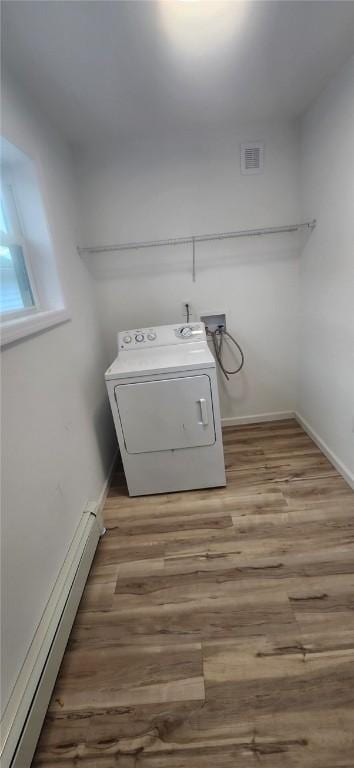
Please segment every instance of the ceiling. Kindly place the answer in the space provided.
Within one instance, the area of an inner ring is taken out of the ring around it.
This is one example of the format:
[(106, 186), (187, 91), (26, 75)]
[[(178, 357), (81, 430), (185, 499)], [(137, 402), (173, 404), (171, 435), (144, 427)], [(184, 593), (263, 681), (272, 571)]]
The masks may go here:
[(5, 64), (24, 85), (72, 144), (85, 145), (128, 137), (162, 136), (169, 132), (197, 129), (206, 124), (227, 126), (253, 121), (293, 119), (300, 115), (341, 65), (354, 51), (354, 2), (329, 1), (227, 2), (220, 0), (196, 2), (90, 0), (41, 2), (6, 0), (3, 4), (3, 54)]

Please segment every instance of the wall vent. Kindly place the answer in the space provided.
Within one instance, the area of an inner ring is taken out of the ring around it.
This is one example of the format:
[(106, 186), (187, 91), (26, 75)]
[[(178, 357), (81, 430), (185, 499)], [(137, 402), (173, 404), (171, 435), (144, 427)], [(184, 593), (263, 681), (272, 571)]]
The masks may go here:
[(264, 144), (259, 142), (241, 143), (241, 173), (246, 175), (253, 174), (258, 174), (263, 172), (264, 164)]

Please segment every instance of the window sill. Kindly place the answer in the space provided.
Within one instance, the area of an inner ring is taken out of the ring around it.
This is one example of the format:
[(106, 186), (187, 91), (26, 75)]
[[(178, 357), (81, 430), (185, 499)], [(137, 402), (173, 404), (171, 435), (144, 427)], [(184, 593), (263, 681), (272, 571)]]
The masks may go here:
[(53, 310), (42, 311), (19, 318), (19, 317), (3, 322), (1, 326), (1, 347), (5, 346), (13, 342), (68, 321), (71, 319), (69, 312), (65, 308)]

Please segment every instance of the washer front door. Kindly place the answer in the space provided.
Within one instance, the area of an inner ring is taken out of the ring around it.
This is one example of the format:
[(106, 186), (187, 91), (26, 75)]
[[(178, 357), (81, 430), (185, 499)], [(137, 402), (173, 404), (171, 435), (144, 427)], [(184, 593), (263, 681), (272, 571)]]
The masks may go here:
[(127, 452), (132, 454), (156, 451), (172, 450), (211, 445), (216, 441), (210, 377), (205, 374), (146, 382), (122, 384), (115, 387), (115, 397)]

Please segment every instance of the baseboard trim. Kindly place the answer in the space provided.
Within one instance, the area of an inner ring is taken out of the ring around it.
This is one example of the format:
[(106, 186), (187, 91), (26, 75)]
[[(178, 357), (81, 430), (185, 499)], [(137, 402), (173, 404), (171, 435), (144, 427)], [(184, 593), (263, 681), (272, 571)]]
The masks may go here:
[[(32, 760), (53, 689), (70, 633), (73, 624), (99, 539), (101, 530), (95, 517), (91, 515), (92, 524), (81, 555), (78, 565), (65, 600), (62, 612), (57, 618), (57, 626), (45, 660), (43, 668), (26, 718), (23, 727), (14, 755), (10, 763), (11, 768), (30, 768)], [(4, 762), (4, 768), (8, 765)]]
[(117, 444), (107, 475), (106, 479), (99, 498), (97, 504), (97, 516), (100, 523), (103, 524), (102, 514), (105, 503), (107, 497), (111, 482), (112, 477), (116, 463), (119, 453), (119, 447)]
[(354, 475), (339, 458), (329, 447), (325, 442), (311, 426), (307, 420), (296, 411), (293, 415), (299, 424), (320, 449), (345, 480), (354, 491)]
[(288, 419), (296, 417), (293, 411), (278, 411), (276, 412), (270, 412), (238, 417), (226, 417), (221, 419), (221, 423), (223, 427), (231, 426), (235, 426), (245, 424), (249, 424)]
[(117, 455), (116, 451), (98, 501), (89, 503), (82, 515), (61, 569), (35, 634), (1, 721), (1, 739), (0, 760), (2, 768), (30, 768), (31, 762), (67, 642), (102, 530), (102, 513)]
[[(85, 511), (82, 515), (61, 569), (35, 634), (4, 713), (1, 723), (1, 765), (5, 767), (14, 765), (14, 756), (25, 725), (33, 706), (33, 702), (50, 652), (80, 564), (87, 544), (96, 531), (96, 545), (100, 530), (95, 517)], [(17, 764), (25, 766), (25, 762)]]

